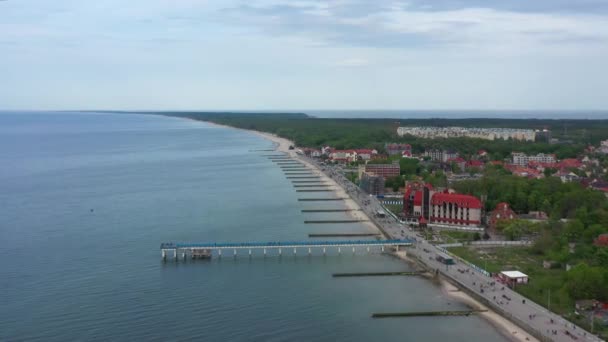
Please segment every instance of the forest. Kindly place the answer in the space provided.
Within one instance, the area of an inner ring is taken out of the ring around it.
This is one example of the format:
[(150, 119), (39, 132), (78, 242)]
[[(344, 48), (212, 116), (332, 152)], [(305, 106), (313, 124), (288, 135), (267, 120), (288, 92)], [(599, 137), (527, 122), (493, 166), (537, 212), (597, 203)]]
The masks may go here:
[[(422, 153), (426, 149), (436, 148), (441, 149), (455, 149), (464, 157), (475, 155), (479, 149), (485, 149), (493, 160), (500, 160), (509, 156), (513, 151), (524, 152), (529, 154), (544, 153), (555, 153), (558, 158), (568, 158), (577, 156), (588, 144), (597, 145), (602, 140), (608, 139), (608, 120), (547, 120), (525, 119), (355, 119), (339, 119), (315, 118), (302, 113), (235, 113), (213, 112), (155, 112), (154, 114), (182, 117), (213, 122), (240, 128), (270, 132), (294, 141), (297, 146), (318, 148), (327, 145), (340, 149), (359, 148), (374, 148), (383, 153), (385, 144), (391, 142), (402, 142), (411, 144), (414, 153)], [(411, 136), (399, 137), (396, 133), (398, 126), (438, 126), (489, 127), (543, 129), (551, 129), (553, 137), (562, 140), (557, 145), (544, 142), (494, 141), (466, 138), (424, 139)]]

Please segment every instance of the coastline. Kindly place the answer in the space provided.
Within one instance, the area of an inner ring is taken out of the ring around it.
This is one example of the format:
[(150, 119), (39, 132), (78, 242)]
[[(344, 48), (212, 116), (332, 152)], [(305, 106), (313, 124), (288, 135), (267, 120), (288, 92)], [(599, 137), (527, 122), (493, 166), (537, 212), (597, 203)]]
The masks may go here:
[[(486, 306), (468, 294), (461, 290), (444, 277), (439, 277), (439, 285), (443, 294), (447, 297), (460, 302), (474, 309), (487, 310), (478, 314), (495, 328), (500, 334), (514, 342), (539, 341), (525, 330)], [(240, 130), (255, 134), (267, 140), (273, 142), (275, 150), (286, 154), (293, 158), (296, 158), (312, 170), (316, 171), (323, 181), (332, 184), (333, 194), (337, 197), (345, 197), (349, 199), (344, 201), (347, 208), (352, 209), (361, 209), (358, 205), (344, 189), (334, 180), (328, 177), (314, 165), (304, 160), (300, 159), (294, 150), (290, 150), (288, 146), (295, 146), (292, 141), (269, 133), (238, 128), (206, 121), (209, 124), (216, 126)], [(367, 220), (366, 225), (371, 230), (383, 233), (363, 211), (351, 211), (350, 213), (355, 219)], [(394, 253), (397, 257), (411, 264), (420, 264), (417, 261), (409, 257), (404, 253)]]

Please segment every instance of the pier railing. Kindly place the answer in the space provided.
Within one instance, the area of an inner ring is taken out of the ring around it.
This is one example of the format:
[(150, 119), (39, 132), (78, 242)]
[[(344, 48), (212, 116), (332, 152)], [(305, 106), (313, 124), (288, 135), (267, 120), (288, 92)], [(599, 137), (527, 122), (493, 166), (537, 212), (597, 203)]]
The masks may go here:
[(337, 248), (339, 254), (342, 247), (352, 247), (354, 253), (356, 247), (367, 247), (368, 252), (370, 247), (380, 247), (383, 252), (385, 247), (395, 247), (398, 251), (399, 247), (412, 245), (413, 240), (407, 239), (391, 239), (389, 240), (341, 240), (319, 241), (298, 241), (264, 242), (241, 242), (179, 243), (162, 243), (160, 247), (161, 251), (161, 256), (165, 259), (168, 253), (172, 252), (175, 259), (181, 254), (184, 259), (195, 250), (205, 250), (211, 253), (215, 250), (220, 257), (222, 250), (231, 249), (236, 256), (238, 250), (247, 249), (250, 256), (253, 250), (263, 250), (264, 254), (269, 250), (278, 250), (280, 255), (283, 249), (292, 249), (295, 255), (298, 248), (308, 248), (308, 253), (311, 254), (313, 249), (322, 250), (324, 255), (327, 248)]

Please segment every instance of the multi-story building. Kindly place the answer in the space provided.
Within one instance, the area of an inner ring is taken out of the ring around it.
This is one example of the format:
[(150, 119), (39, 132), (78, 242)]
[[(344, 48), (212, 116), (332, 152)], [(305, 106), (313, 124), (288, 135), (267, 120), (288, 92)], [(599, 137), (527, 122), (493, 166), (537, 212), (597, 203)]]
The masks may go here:
[(412, 148), (411, 145), (407, 144), (398, 144), (395, 143), (391, 144), (386, 144), (385, 148), (387, 152), (389, 155), (393, 155), (404, 154), (404, 151), (407, 155), (411, 155)]
[(369, 194), (376, 195), (380, 195), (384, 194), (385, 182), (384, 178), (380, 176), (372, 174), (363, 173), (359, 185), (362, 190)]
[(529, 156), (524, 153), (518, 152), (512, 152), (512, 164), (522, 166), (527, 166), (531, 162), (542, 164), (556, 164), (556, 158), (554, 154), (546, 154), (540, 153), (533, 156)]
[(403, 201), (403, 213), (407, 218), (416, 219), (420, 222), (427, 222), (429, 223), (468, 226), (479, 226), (481, 223), (481, 201), (474, 196), (458, 194), (445, 190), (441, 192), (436, 192), (430, 184), (423, 185), (419, 184), (415, 184), (407, 186)]
[(329, 155), (329, 157), (332, 161), (345, 163), (343, 162), (353, 162), (357, 160), (357, 152), (354, 150), (333, 150)]
[(365, 167), (365, 173), (372, 173), (379, 176), (386, 178), (391, 177), (395, 177), (400, 175), (400, 168), (399, 164), (366, 164)]
[(399, 136), (408, 135), (424, 138), (428, 138), (432, 139), (437, 138), (446, 138), (465, 137), (489, 140), (495, 140), (499, 139), (506, 140), (535, 141), (535, 131), (528, 129), (496, 128), (476, 128), (454, 127), (400, 127), (396, 130)]
[(446, 162), (451, 159), (454, 159), (458, 157), (458, 153), (456, 151), (450, 150), (429, 150), (425, 151), (424, 156), (429, 157), (433, 160), (435, 161)]

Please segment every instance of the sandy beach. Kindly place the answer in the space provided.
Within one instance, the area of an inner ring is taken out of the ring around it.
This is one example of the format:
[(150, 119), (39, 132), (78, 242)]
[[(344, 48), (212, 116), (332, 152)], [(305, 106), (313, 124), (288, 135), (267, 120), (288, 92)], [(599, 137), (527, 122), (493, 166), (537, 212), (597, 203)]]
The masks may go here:
[(316, 166), (301, 158), (299, 156), (294, 150), (290, 150), (289, 146), (293, 146), (293, 142), (281, 137), (267, 133), (256, 131), (249, 131), (264, 138), (273, 142), (277, 151), (284, 153), (295, 159), (297, 159), (308, 168), (315, 172), (321, 177), (321, 180), (327, 184), (331, 184), (332, 193), (334, 197), (343, 198), (347, 198), (344, 202), (346, 208), (351, 209), (348, 213), (353, 219), (368, 221), (362, 223), (372, 232), (377, 233), (381, 233), (379, 229), (372, 223), (367, 215), (363, 212), (359, 206), (336, 181), (329, 177), (319, 170), (318, 170)]
[[(491, 324), (506, 337), (513, 341), (519, 342), (534, 341), (539, 341), (523, 329), (497, 313), (493, 311), (466, 293), (462, 291), (444, 278), (440, 278), (442, 292), (448, 297), (458, 301), (467, 305), (473, 309), (489, 310), (478, 315), (486, 320)], [(362, 211), (357, 210), (361, 208), (358, 205), (339, 184), (319, 170), (316, 166), (299, 157), (295, 150), (290, 150), (289, 146), (295, 146), (292, 141), (268, 133), (250, 130), (243, 130), (255, 134), (274, 143), (276, 151), (284, 153), (295, 159), (297, 159), (319, 175), (324, 182), (332, 185), (333, 193), (335, 197), (349, 198), (344, 201), (347, 208), (356, 210), (349, 213), (355, 218), (362, 220), (368, 220), (367, 224), (370, 230), (377, 232), (381, 231), (370, 221), (368, 216)], [(404, 252), (400, 252), (396, 255), (409, 263), (418, 263), (410, 258)], [(232, 127), (215, 124), (216, 125), (236, 129)]]

